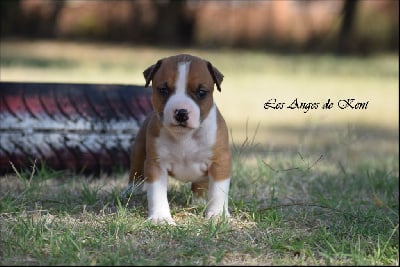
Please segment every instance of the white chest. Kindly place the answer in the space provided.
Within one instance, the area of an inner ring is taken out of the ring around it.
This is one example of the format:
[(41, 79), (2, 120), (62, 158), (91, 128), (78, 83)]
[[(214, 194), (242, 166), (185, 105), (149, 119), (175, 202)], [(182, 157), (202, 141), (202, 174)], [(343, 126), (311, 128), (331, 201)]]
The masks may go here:
[(160, 166), (168, 171), (172, 175), (179, 180), (184, 181), (195, 181), (201, 177), (204, 177), (207, 173), (208, 168), (210, 164), (210, 158), (212, 154), (212, 151), (210, 146), (202, 144), (196, 140), (189, 138), (181, 142), (175, 142), (161, 138), (158, 141), (158, 155)]
[(206, 176), (211, 163), (210, 158), (212, 157), (213, 149), (216, 139), (216, 133), (217, 129), (215, 107), (213, 107), (208, 116), (203, 122), (200, 128), (184, 134), (172, 136), (166, 129), (162, 129), (159, 136), (156, 141), (157, 152), (160, 166), (177, 179), (183, 181), (196, 181)]

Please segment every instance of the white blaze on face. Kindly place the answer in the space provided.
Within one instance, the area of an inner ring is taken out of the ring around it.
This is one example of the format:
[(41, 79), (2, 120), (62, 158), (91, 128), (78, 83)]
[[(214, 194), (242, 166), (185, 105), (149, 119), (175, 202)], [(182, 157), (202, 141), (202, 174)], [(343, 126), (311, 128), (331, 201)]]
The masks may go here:
[(178, 64), (177, 77), (175, 87), (176, 85), (176, 92), (174, 92), (178, 95), (181, 94), (185, 94), (186, 90), (187, 80), (190, 66), (190, 62), (179, 62)]
[(187, 121), (187, 128), (198, 128), (200, 125), (200, 110), (197, 104), (188, 96), (187, 91), (187, 85), (188, 77), (190, 66), (190, 62), (179, 62), (177, 70), (177, 77), (175, 85), (175, 92), (168, 100), (166, 105), (164, 109), (164, 115), (163, 122), (164, 126), (168, 127), (173, 126), (178, 126), (179, 124), (174, 118), (176, 110), (183, 109), (187, 109), (189, 117)]

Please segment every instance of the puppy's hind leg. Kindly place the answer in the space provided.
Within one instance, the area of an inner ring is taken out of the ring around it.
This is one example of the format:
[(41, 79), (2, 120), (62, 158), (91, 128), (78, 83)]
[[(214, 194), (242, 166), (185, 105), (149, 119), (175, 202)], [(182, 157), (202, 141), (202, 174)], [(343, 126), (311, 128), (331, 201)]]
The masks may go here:
[(191, 200), (192, 205), (205, 205), (207, 202), (206, 198), (209, 185), (208, 184), (208, 177), (207, 180), (199, 182), (194, 182), (191, 184), (192, 198), (192, 202)]

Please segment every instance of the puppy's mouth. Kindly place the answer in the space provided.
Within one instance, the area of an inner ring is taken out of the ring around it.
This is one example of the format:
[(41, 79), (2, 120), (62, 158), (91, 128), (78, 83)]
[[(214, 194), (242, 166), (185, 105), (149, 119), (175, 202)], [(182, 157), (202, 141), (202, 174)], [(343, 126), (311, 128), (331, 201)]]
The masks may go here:
[(188, 126), (187, 123), (188, 122), (178, 122), (176, 126), (175, 124), (174, 127), (181, 127), (186, 128)]
[(165, 127), (169, 128), (173, 131), (175, 131), (179, 132), (192, 130), (197, 129), (196, 125), (194, 125), (188, 121), (182, 122), (172, 121), (174, 122), (167, 122), (163, 125), (165, 125)]
[(170, 124), (169, 127), (177, 129), (194, 129), (196, 128), (189, 125), (185, 122), (180, 122), (182, 123), (178, 123)]
[(171, 116), (164, 116), (167, 115), (163, 112), (159, 112), (159, 117), (164, 127), (168, 128), (172, 131), (179, 132), (184, 132), (197, 129), (200, 125), (201, 124), (197, 122), (190, 117), (183, 119)]

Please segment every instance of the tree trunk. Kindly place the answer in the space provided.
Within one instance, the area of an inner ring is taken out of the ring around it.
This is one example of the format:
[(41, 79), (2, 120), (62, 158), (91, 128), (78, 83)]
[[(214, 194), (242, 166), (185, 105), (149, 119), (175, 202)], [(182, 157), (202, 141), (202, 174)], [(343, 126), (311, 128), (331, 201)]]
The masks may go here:
[(358, 0), (345, 0), (343, 4), (343, 8), (341, 13), (343, 17), (339, 33), (338, 40), (338, 45), (337, 49), (339, 54), (346, 54), (350, 52), (352, 48), (351, 44), (353, 40), (353, 31), (356, 12), (357, 4)]

